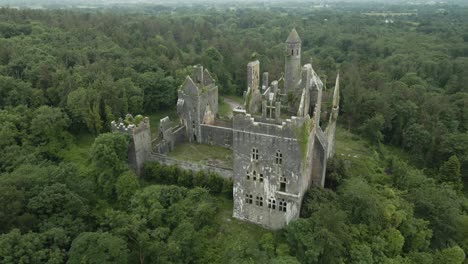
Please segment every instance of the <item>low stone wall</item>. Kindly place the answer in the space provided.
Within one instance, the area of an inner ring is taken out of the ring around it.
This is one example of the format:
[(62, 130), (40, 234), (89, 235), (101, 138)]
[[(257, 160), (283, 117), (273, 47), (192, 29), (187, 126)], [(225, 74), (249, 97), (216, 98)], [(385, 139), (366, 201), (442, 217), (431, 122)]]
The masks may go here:
[(216, 173), (223, 178), (228, 179), (232, 179), (233, 175), (232, 169), (223, 168), (207, 165), (193, 163), (186, 161), (176, 159), (163, 155), (152, 153), (150, 156), (149, 161), (156, 161), (169, 166), (174, 165), (182, 169), (189, 170), (196, 172), (200, 171)]
[(233, 132), (232, 128), (222, 127), (203, 124), (201, 126), (200, 124), (201, 132), (201, 143), (220, 146), (233, 149), (232, 148), (232, 138)]

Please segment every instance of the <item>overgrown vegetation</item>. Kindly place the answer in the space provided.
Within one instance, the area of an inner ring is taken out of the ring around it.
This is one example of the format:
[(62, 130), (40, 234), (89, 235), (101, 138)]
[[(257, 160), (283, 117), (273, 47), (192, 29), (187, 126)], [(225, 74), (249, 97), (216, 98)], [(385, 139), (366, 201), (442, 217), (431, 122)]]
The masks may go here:
[[(468, 169), (468, 34), (468, 9), (461, 7), (419, 6), (417, 15), (393, 17), (394, 23), (385, 23), (384, 17), (361, 14), (375, 11), (363, 6), (345, 5), (345, 9), (313, 11), (290, 8), (217, 10), (199, 7), (168, 9), (148, 8), (144, 14), (126, 12), (87, 12), (64, 10), (24, 10), (0, 9), (0, 204), (0, 263), (364, 263), (463, 263), (468, 247), (468, 224), (466, 192)], [(276, 233), (232, 219), (232, 201), (226, 195), (229, 184), (212, 175), (196, 174), (147, 163), (145, 180), (140, 180), (127, 168), (125, 155), (128, 139), (125, 135), (109, 134), (110, 122), (129, 113), (150, 115), (153, 134), (159, 118), (174, 111), (177, 88), (186, 77), (187, 66), (199, 63), (208, 68), (219, 85), (221, 93), (240, 95), (245, 90), (246, 64), (254, 52), (270, 76), (280, 76), (283, 68), (283, 42), (294, 25), (301, 36), (304, 62), (313, 56), (313, 65), (328, 89), (333, 86), (336, 73), (340, 69), (342, 97), (337, 135), (336, 157), (328, 163), (327, 189), (311, 189), (303, 203), (302, 218)], [(407, 13), (408, 7), (395, 5), (389, 12)]]

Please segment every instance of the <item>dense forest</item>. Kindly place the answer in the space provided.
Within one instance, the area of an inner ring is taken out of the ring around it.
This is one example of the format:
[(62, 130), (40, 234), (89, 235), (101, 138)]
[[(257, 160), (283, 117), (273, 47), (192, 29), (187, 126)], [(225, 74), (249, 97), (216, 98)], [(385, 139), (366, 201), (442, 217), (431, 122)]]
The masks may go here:
[[(85, 10), (17, 10), (0, 7), (0, 263), (425, 263), (466, 263), (465, 255), (468, 250), (468, 26), (468, 8), (445, 6), (393, 7), (392, 16), (361, 6), (340, 9), (262, 8), (222, 10), (202, 8), (149, 9), (145, 12)], [(231, 183), (212, 174), (194, 173), (150, 163), (146, 164), (143, 178), (137, 178), (126, 166), (127, 136), (109, 133), (110, 122), (129, 113), (152, 115), (174, 109), (178, 89), (190, 65), (202, 64), (213, 73), (222, 94), (240, 96), (245, 89), (246, 65), (253, 55), (261, 61), (262, 70), (279, 79), (284, 65), (284, 41), (294, 26), (302, 38), (303, 63), (311, 62), (328, 89), (332, 88), (338, 71), (341, 77), (341, 103), (336, 157), (328, 164), (326, 189), (312, 188), (304, 199), (300, 219), (289, 224), (284, 230), (273, 232), (229, 218), (232, 207)], [(350, 149), (359, 151), (359, 158), (345, 156)]]

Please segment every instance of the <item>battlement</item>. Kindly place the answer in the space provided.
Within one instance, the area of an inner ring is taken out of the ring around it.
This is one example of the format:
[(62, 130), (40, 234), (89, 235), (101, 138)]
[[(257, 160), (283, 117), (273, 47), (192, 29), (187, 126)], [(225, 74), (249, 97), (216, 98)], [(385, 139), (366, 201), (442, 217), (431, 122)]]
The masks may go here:
[(117, 132), (127, 134), (131, 136), (138, 134), (142, 131), (147, 131), (145, 130), (150, 129), (150, 125), (149, 118), (138, 115), (134, 119), (132, 115), (127, 115), (125, 119), (119, 118), (119, 120), (111, 122), (111, 131), (113, 132)]
[(308, 118), (293, 116), (287, 119), (277, 120), (254, 116), (241, 109), (234, 110), (233, 127), (234, 130), (238, 130), (261, 134), (265, 134), (274, 136), (278, 136), (288, 138), (296, 138), (296, 133), (299, 128), (305, 123)]

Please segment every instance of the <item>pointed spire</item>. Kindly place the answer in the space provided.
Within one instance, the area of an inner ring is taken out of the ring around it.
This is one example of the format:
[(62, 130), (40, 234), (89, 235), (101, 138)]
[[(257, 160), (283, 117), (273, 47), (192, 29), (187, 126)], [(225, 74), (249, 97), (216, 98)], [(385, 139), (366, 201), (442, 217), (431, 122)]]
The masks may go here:
[(286, 43), (300, 43), (301, 41), (301, 40), (295, 28), (293, 28), (286, 41)]

